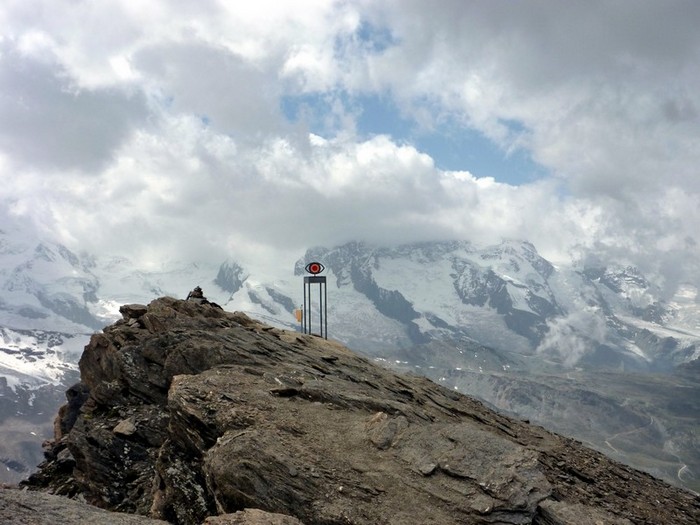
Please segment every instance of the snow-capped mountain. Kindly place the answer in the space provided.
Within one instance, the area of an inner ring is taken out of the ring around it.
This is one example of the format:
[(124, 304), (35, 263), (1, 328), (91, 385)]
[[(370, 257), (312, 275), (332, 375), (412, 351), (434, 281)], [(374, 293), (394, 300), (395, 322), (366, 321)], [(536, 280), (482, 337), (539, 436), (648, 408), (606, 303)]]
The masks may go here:
[(295, 329), (294, 309), (299, 307), (303, 296), (302, 277), (307, 261), (317, 260), (325, 264), (328, 283), (329, 335), (363, 352), (379, 354), (386, 349), (408, 348), (434, 341), (466, 341), (516, 356), (534, 357), (568, 366), (647, 371), (667, 370), (700, 357), (700, 323), (696, 289), (685, 285), (670, 301), (662, 301), (661, 291), (633, 267), (561, 268), (548, 263), (528, 242), (507, 241), (495, 246), (477, 247), (468, 242), (425, 243), (388, 248), (351, 243), (339, 247), (310, 249), (285, 276), (258, 276), (234, 261), (170, 263), (156, 270), (142, 271), (126, 258), (75, 254), (62, 245), (0, 233), (0, 322), (8, 350), (24, 331), (54, 333), (37, 339), (53, 343), (44, 345), (70, 353), (70, 345), (55, 342), (56, 338), (67, 341), (80, 334), (83, 338), (118, 318), (118, 306), (132, 302), (146, 302), (163, 295), (183, 297), (196, 285), (202, 286), (209, 298), (230, 310), (240, 310), (277, 325)]
[[(493, 246), (476, 246), (467, 241), (435, 242), (384, 248), (354, 242), (333, 248), (312, 248), (287, 273), (263, 276), (237, 262), (234, 253), (228, 261), (169, 262), (157, 269), (141, 270), (128, 259), (107, 254), (77, 254), (65, 247), (3, 224), (0, 241), (0, 434), (13, 436), (0, 451), (7, 473), (0, 480), (15, 481), (40, 461), (39, 442), (50, 434), (51, 421), (67, 387), (76, 380), (77, 359), (90, 334), (119, 318), (118, 306), (129, 303), (146, 303), (163, 295), (182, 297), (199, 284), (209, 300), (284, 328), (299, 328), (293, 312), (302, 303), (304, 266), (312, 260), (323, 263), (328, 284), (328, 335), (357, 350), (395, 366), (413, 370), (496, 405), (572, 434), (571, 407), (588, 396), (586, 373), (603, 374), (669, 372), (700, 357), (700, 314), (696, 288), (685, 286), (670, 300), (664, 301), (661, 290), (635, 268), (618, 266), (596, 267), (557, 267), (541, 257), (531, 243), (510, 240)], [(610, 435), (625, 435), (629, 426), (648, 417), (662, 418), (628, 411), (629, 390), (616, 399), (605, 398), (606, 415), (628, 423), (610, 427)], [(673, 440), (668, 435), (660, 446), (670, 446), (678, 457), (694, 441), (674, 428)], [(592, 404), (578, 406), (575, 421), (598, 417)], [(567, 393), (552, 386), (563, 377), (579, 386)], [(684, 476), (700, 468), (686, 459)], [(547, 415), (539, 407), (544, 393), (549, 397)], [(609, 440), (597, 441), (584, 431), (585, 438), (601, 446)], [(570, 418), (557, 424), (555, 417)], [(668, 473), (666, 466), (654, 472)]]
[(569, 366), (647, 371), (665, 370), (700, 357), (700, 330), (695, 290), (688, 286), (681, 289), (673, 301), (663, 302), (660, 290), (632, 267), (582, 268), (557, 268), (540, 256), (530, 243), (507, 241), (495, 246), (477, 247), (468, 242), (425, 243), (388, 248), (352, 243), (331, 249), (313, 248), (295, 266), (296, 281), (291, 288), (289, 280), (255, 285), (239, 267), (226, 307), (249, 311), (254, 315), (275, 319), (279, 324), (294, 325), (292, 312), (302, 294), (301, 276), (308, 261), (317, 260), (325, 266), (329, 289), (328, 310), (331, 336), (363, 351), (380, 353), (384, 348), (405, 348), (433, 341), (468, 341), (505, 353), (550, 361)]

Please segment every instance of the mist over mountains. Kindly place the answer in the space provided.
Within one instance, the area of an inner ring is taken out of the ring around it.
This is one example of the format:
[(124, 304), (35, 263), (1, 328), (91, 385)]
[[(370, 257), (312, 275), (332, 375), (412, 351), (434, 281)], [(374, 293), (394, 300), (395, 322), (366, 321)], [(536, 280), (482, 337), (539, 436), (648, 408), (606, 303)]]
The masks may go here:
[(67, 387), (75, 381), (77, 359), (90, 334), (118, 318), (120, 304), (145, 303), (165, 295), (182, 298), (198, 284), (209, 298), (229, 311), (241, 311), (281, 328), (297, 328), (294, 312), (302, 300), (302, 277), (306, 263), (316, 259), (327, 267), (329, 336), (387, 365), (430, 377), (443, 385), (476, 396), (498, 408), (582, 440), (608, 454), (678, 484), (697, 490), (700, 461), (698, 454), (700, 319), (696, 288), (683, 285), (669, 301), (661, 288), (634, 266), (556, 266), (540, 256), (532, 243), (508, 240), (494, 246), (477, 246), (467, 241), (437, 242), (384, 247), (354, 242), (331, 248), (312, 248), (284, 275), (263, 275), (238, 263), (233, 253), (228, 261), (164, 262), (160, 269), (144, 271), (125, 258), (102, 254), (78, 254), (61, 245), (27, 234), (19, 228), (0, 232), (0, 327), (3, 343), (0, 349), (1, 433), (12, 436), (0, 450), (9, 482), (24, 478), (40, 460), (40, 444), (50, 431), (53, 417)]

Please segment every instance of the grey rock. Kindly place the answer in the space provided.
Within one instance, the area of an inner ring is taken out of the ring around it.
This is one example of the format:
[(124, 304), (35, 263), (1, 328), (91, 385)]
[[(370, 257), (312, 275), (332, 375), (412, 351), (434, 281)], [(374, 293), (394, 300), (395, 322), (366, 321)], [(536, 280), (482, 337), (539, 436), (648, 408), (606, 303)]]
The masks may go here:
[(235, 513), (205, 518), (204, 525), (304, 525), (302, 522), (292, 517), (280, 514), (264, 512), (258, 509), (247, 509)]
[(135, 433), (137, 429), (133, 419), (125, 419), (121, 421), (114, 427), (113, 432), (116, 434), (124, 436), (131, 436)]
[(49, 494), (4, 488), (0, 488), (0, 523), (7, 525), (54, 525), (58, 524), (73, 525), (167, 525), (167, 522), (152, 519), (142, 516), (115, 513), (100, 509), (88, 504)]
[(546, 500), (541, 503), (538, 509), (538, 513), (534, 522), (535, 525), (634, 525), (631, 521), (625, 518), (615, 516), (601, 509), (581, 504), (568, 504), (551, 500)]
[(147, 306), (140, 304), (126, 304), (128, 305), (123, 305), (119, 308), (119, 312), (121, 313), (123, 318), (127, 320), (130, 319), (137, 319), (144, 315), (147, 311)]

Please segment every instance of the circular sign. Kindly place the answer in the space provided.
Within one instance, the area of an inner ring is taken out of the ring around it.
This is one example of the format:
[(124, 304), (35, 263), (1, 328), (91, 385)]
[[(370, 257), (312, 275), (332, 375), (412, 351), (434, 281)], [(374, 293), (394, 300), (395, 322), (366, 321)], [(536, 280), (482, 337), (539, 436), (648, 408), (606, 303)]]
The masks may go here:
[(310, 273), (314, 275), (321, 273), (326, 268), (321, 263), (317, 262), (311, 262), (306, 265), (305, 270)]

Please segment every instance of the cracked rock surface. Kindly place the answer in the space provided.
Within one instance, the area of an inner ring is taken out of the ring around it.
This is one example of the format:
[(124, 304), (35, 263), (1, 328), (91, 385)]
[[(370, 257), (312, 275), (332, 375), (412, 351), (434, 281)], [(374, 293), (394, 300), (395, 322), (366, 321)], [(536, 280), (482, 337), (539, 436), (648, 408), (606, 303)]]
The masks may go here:
[(418, 377), (400, 375), (376, 365), (334, 342), (269, 327), (238, 313), (229, 313), (208, 304), (162, 297), (147, 305), (125, 305), (121, 310), (124, 319), (93, 336), (80, 361), (81, 384), (72, 390), (87, 393), (81, 405), (74, 402), (60, 411), (54, 440), (46, 445), (46, 460), (25, 485), (31, 489), (82, 499), (104, 509), (138, 514), (176, 524), (372, 525), (455, 524), (697, 524), (700, 520), (700, 498), (613, 461), (579, 443), (494, 412), (477, 401)]

